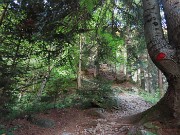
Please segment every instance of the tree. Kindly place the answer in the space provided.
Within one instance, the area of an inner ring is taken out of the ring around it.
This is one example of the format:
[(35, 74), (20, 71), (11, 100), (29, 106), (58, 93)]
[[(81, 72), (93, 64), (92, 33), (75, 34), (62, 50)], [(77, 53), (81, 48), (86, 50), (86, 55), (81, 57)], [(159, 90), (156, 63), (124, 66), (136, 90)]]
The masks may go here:
[(81, 69), (82, 71), (82, 48), (83, 36), (81, 35), (79, 35), (79, 61), (78, 68), (77, 81), (77, 88), (79, 89), (82, 87), (81, 78), (82, 80), (81, 76), (82, 77), (81, 71), (82, 73)]
[(33, 86), (33, 91), (39, 91), (38, 95), (41, 96), (44, 91), (46, 85), (50, 79), (53, 72), (52, 69), (61, 67), (65, 65), (68, 67), (68, 64), (72, 61), (71, 57), (75, 53), (69, 53), (71, 46), (75, 46), (76, 34), (86, 32), (88, 28), (87, 22), (91, 17), (90, 13), (85, 9), (80, 7), (79, 1), (64, 1), (60, 2), (55, 0), (51, 1), (47, 0), (46, 1), (42, 0), (35, 1), (31, 0), (13, 0), (6, 2), (0, 2), (0, 36), (1, 34), (0, 42), (0, 95), (0, 108), (9, 103), (10, 99), (14, 99), (18, 97), (19, 93), (29, 91)]
[[(177, 126), (180, 126), (180, 70), (180, 42), (179, 38), (180, 34), (180, 14), (179, 12), (180, 8), (180, 4), (179, 0), (162, 0), (162, 3), (158, 3), (157, 0), (143, 0), (144, 20), (144, 25), (145, 35), (147, 46), (148, 52), (151, 58), (154, 63), (164, 74), (168, 82), (168, 87), (167, 91), (164, 96), (156, 105), (144, 112), (140, 114), (141, 118), (140, 122), (156, 120), (164, 121), (165, 120), (175, 120), (174, 124)], [(159, 4), (162, 4), (166, 18), (167, 26), (168, 38), (168, 42), (166, 39), (163, 32), (161, 21), (160, 11)]]
[(5, 7), (3, 7), (3, 10), (0, 17), (0, 25), (1, 27), (4, 17), (5, 19), (6, 11), (7, 13), (9, 3), (6, 3)]

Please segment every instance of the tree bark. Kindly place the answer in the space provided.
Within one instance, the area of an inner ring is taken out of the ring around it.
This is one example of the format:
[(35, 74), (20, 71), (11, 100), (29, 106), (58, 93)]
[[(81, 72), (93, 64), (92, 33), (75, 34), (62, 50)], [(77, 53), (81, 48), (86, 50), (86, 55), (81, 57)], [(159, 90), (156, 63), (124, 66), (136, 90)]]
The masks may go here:
[[(174, 108), (175, 112), (174, 115), (175, 117), (178, 121), (179, 127), (180, 125), (180, 39), (180, 11), (180, 1), (178, 0), (162, 0), (165, 14), (166, 14), (166, 18), (168, 31), (168, 40), (170, 45), (174, 47), (176, 52), (175, 56), (174, 56), (177, 68), (177, 72), (178, 72), (172, 80), (171, 78), (171, 81), (174, 85), (175, 92), (174, 97)], [(172, 68), (173, 65), (169, 66)]]
[(96, 56), (95, 65), (94, 76), (95, 78), (99, 76), (99, 70), (100, 68), (99, 63), (98, 56)]
[(77, 85), (77, 87), (78, 89), (82, 87), (81, 80), (81, 73), (82, 59), (82, 35), (80, 35), (79, 44), (79, 59), (78, 72)]
[(140, 73), (140, 79), (141, 77), (140, 82), (140, 86), (143, 90), (144, 92), (145, 88), (145, 75), (144, 70), (141, 66)]
[(163, 98), (154, 106), (147, 111), (143, 113), (147, 117), (151, 117), (151, 121), (154, 118), (163, 119), (172, 118), (170, 119), (175, 118), (176, 122), (180, 127), (180, 71), (180, 63), (180, 41), (178, 40), (180, 35), (180, 14), (179, 12), (180, 8), (180, 4), (179, 0), (162, 0), (166, 17), (167, 24), (168, 28), (168, 42), (164, 37), (162, 27), (160, 13), (160, 9), (157, 0), (143, 0), (144, 20), (144, 24), (145, 36), (147, 44), (148, 52), (152, 60), (157, 67), (163, 72), (167, 79), (168, 83), (168, 89)]
[[(40, 100), (42, 96), (43, 91), (46, 85), (49, 78), (50, 78), (51, 72), (54, 67), (54, 65), (50, 66), (49, 64), (48, 69), (48, 71), (45, 75), (42, 81), (41, 86), (37, 94), (37, 99)], [(34, 81), (32, 82), (34, 83)], [(34, 86), (34, 84), (32, 85)]]

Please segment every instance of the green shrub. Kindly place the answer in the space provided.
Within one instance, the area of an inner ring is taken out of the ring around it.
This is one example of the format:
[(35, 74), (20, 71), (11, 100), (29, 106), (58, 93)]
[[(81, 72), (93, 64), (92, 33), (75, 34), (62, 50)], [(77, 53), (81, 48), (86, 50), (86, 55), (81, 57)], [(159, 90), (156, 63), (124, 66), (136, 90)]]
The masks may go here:
[(12, 128), (7, 128), (3, 125), (0, 125), (0, 135), (13, 135), (13, 133), (12, 132), (18, 128), (19, 128), (19, 124), (18, 126), (10, 127)]
[(160, 99), (160, 94), (161, 93), (157, 92), (153, 94), (146, 92), (142, 92), (139, 94), (142, 98), (143, 97), (144, 100), (153, 104), (156, 104)]
[(114, 93), (112, 88), (111, 87), (111, 83), (107, 81), (103, 80), (94, 80), (90, 81), (84, 81), (83, 83), (83, 87), (76, 92), (80, 95), (80, 100), (81, 104), (85, 107), (94, 107), (109, 108), (109, 109), (113, 107), (114, 106), (116, 106), (116, 102), (114, 98)]

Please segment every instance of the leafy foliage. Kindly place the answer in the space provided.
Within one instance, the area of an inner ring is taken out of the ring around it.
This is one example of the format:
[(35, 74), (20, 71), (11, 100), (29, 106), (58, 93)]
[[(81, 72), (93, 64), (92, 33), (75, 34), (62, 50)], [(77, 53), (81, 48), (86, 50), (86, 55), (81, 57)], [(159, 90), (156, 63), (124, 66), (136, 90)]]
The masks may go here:
[[(147, 62), (142, 62), (141, 56), (146, 55), (142, 28), (142, 24), (141, 6), (138, 0), (132, 1), (123, 1), (109, 0), (105, 1), (91, 0), (65, 0), (61, 1), (55, 0), (16, 0), (8, 2), (7, 11), (0, 24), (0, 81), (0, 110), (9, 109), (11, 117), (27, 113), (31, 113), (35, 111), (41, 111), (48, 108), (57, 107), (61, 108), (73, 105), (80, 97), (80, 102), (89, 104), (93, 103), (100, 107), (111, 108), (115, 103), (112, 98), (113, 92), (111, 85), (103, 80), (95, 80), (91, 82), (83, 82), (83, 88), (75, 92), (79, 57), (80, 53), (79, 47), (80, 41), (80, 34), (83, 38), (82, 45), (82, 69), (85, 70), (96, 67), (98, 69), (102, 63), (106, 63), (117, 68), (116, 71), (120, 70), (120, 66), (127, 64), (127, 72), (134, 74), (141, 68), (147, 68)], [(6, 3), (3, 1), (0, 6), (0, 15), (4, 11)], [(126, 50), (127, 56), (124, 55)]]
[(98, 2), (98, 0), (80, 0), (80, 4), (82, 8), (83, 7), (88, 8), (86, 9), (90, 12), (92, 12), (95, 6)]
[(85, 107), (94, 107), (109, 108), (109, 109), (114, 107), (116, 106), (116, 102), (113, 96), (114, 94), (114, 92), (112, 88), (111, 89), (111, 84), (107, 82), (104, 80), (96, 80), (89, 82), (84, 82), (83, 88), (77, 91), (80, 96), (80, 103)]
[(158, 92), (154, 93), (156, 94), (151, 94), (146, 92), (142, 92), (139, 94), (142, 98), (143, 97), (144, 100), (153, 104), (155, 104), (159, 101), (161, 97), (160, 98), (160, 93)]
[(13, 135), (12, 131), (17, 130), (15, 129), (19, 127), (15, 127), (10, 129), (6, 129), (4, 125), (0, 125), (0, 134), (3, 134), (1, 135), (5, 134), (9, 135)]

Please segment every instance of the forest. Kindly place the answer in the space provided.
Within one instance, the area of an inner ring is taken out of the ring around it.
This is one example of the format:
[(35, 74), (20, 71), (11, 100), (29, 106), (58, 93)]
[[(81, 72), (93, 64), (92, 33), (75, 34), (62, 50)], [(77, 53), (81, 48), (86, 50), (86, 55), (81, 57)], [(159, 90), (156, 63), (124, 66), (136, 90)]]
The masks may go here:
[(180, 18), (180, 0), (0, 0), (0, 135), (107, 135), (180, 135)]

